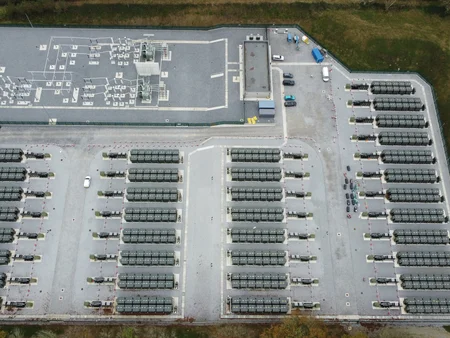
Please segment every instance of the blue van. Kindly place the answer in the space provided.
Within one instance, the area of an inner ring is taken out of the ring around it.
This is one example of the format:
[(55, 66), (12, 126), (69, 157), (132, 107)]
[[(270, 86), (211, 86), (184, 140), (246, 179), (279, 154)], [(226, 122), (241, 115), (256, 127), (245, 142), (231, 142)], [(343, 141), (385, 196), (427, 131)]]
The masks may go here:
[(291, 33), (288, 33), (287, 36), (287, 42), (290, 43), (292, 42), (292, 37)]

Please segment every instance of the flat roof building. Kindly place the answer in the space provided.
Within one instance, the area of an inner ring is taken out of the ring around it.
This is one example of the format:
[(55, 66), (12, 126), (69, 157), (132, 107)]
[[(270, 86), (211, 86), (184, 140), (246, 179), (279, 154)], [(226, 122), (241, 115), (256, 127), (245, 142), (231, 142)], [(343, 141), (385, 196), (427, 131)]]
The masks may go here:
[(268, 40), (245, 40), (244, 45), (245, 87), (245, 92), (244, 99), (259, 99), (257, 98), (266, 99), (270, 98), (271, 92), (270, 61)]

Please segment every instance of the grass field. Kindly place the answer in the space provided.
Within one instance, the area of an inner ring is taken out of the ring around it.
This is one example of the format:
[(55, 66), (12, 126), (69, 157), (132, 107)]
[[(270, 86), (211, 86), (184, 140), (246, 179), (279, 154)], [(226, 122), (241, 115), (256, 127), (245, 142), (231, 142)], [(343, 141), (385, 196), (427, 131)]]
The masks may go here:
[(445, 128), (450, 121), (450, 16), (444, 16), (444, 9), (437, 0), (399, 0), (388, 12), (383, 9), (384, 0), (378, 0), (378, 6), (359, 6), (360, 0), (330, 0), (324, 1), (306, 0), (299, 2), (290, 0), (102, 0), (53, 2), (52, 0), (37, 0), (37, 2), (28, 1), (15, 7), (11, 5), (0, 8), (0, 23), (28, 23), (24, 13), (26, 12), (33, 24), (76, 25), (113, 25), (134, 26), (138, 25), (165, 26), (212, 26), (220, 24), (298, 24), (335, 55), (351, 68), (357, 70), (417, 71), (432, 83), (438, 96), (438, 104), (446, 135), (447, 144), (450, 150), (450, 128)]

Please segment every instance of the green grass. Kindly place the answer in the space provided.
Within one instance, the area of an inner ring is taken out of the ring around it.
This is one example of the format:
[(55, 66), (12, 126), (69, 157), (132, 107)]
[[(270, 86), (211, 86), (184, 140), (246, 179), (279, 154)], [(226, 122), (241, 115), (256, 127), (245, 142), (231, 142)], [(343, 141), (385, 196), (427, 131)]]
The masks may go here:
[(444, 325), (443, 327), (445, 330), (446, 331), (450, 333), (450, 326), (448, 325)]
[[(30, 338), (34, 336), (39, 332), (43, 330), (43, 326), (31, 325), (21, 325), (20, 328), (24, 338)], [(19, 326), (0, 326), (0, 331), (3, 331), (8, 333), (12, 333), (13, 330)], [(62, 334), (65, 332), (64, 331), (63, 327), (57, 326), (52, 326), (52, 331), (58, 334)]]

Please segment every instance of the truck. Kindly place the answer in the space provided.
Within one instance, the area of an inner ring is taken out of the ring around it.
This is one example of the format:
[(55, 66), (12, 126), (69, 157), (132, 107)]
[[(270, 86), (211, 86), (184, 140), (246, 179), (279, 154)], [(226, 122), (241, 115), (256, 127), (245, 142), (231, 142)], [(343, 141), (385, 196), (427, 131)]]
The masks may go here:
[(316, 63), (320, 63), (323, 62), (324, 58), (319, 49), (317, 48), (313, 48), (312, 51), (312, 55), (314, 58), (316, 62)]

